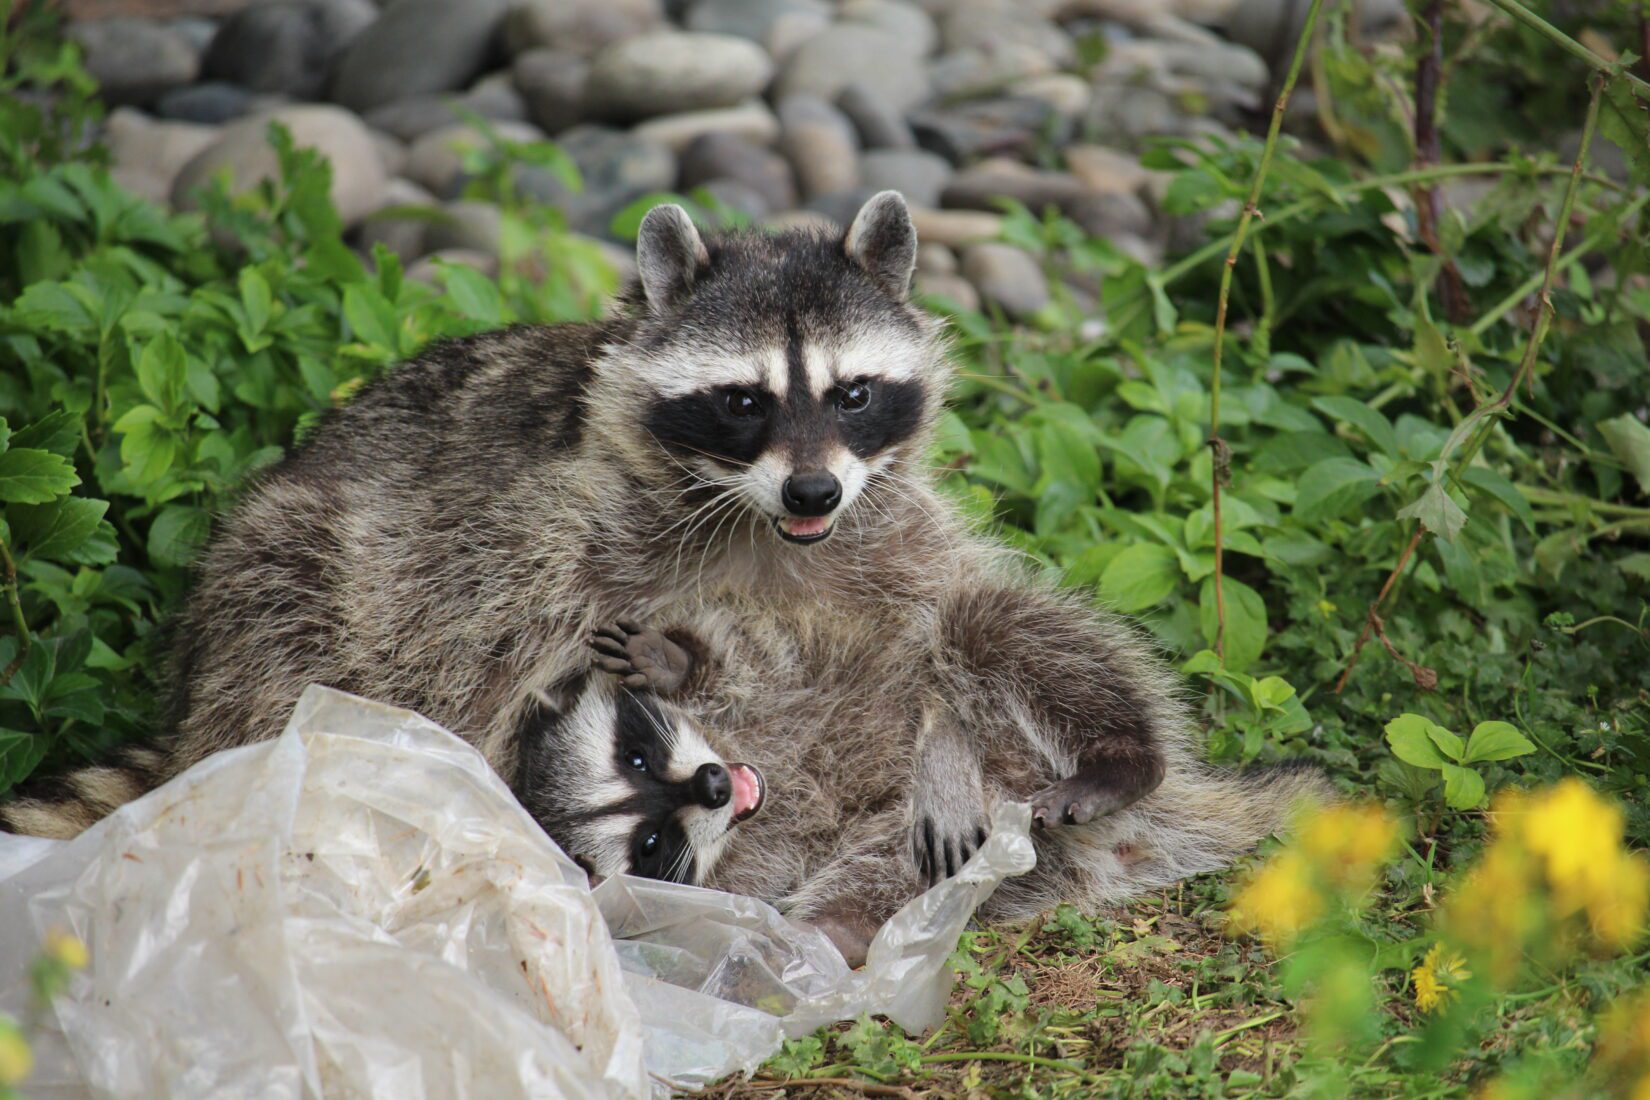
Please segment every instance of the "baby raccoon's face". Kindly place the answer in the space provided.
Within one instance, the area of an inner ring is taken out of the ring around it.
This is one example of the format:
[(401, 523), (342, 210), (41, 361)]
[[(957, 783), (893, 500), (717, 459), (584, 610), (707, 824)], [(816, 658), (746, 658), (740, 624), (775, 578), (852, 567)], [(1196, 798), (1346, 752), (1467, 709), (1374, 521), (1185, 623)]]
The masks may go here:
[(765, 791), (760, 773), (748, 765), (723, 762), (688, 720), (649, 694), (634, 692), (593, 677), (569, 711), (543, 718), (531, 750), (534, 760), (524, 800), (557, 844), (596, 878), (623, 873), (695, 885), (703, 882), (720, 857), (732, 828), (761, 809)]

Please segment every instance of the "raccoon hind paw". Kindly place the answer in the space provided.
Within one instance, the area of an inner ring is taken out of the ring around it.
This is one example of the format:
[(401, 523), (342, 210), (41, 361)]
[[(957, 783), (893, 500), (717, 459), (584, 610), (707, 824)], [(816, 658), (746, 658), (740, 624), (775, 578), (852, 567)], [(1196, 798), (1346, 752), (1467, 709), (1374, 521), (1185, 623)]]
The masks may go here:
[(679, 692), (687, 682), (693, 670), (693, 657), (688, 651), (661, 632), (644, 628), (630, 620), (620, 619), (593, 632), (589, 643), (596, 652), (596, 666), (618, 677), (625, 686), (637, 690), (648, 690), (663, 696)]

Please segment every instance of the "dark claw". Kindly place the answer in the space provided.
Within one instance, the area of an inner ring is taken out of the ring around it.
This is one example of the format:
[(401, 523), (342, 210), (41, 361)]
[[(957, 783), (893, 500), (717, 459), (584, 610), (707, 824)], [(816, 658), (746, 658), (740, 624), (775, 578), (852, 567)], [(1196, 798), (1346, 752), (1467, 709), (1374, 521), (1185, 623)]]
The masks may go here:
[(643, 632), (643, 628), (633, 620), (629, 619), (619, 619), (615, 621), (619, 629), (631, 635), (638, 634)]

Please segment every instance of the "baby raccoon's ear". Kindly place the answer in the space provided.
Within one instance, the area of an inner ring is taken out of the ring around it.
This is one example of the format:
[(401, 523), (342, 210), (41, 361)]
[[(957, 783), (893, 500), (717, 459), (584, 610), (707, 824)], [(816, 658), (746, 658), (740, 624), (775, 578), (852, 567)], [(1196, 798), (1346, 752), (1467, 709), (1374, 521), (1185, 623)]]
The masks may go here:
[(908, 299), (916, 258), (917, 241), (915, 229), (903, 196), (898, 191), (886, 190), (871, 197), (858, 213), (845, 238), (844, 247), (848, 257), (869, 274), (886, 293), (902, 304)]
[(640, 280), (650, 311), (661, 314), (679, 304), (691, 290), (699, 274), (709, 263), (708, 252), (689, 216), (680, 205), (664, 204), (650, 210), (641, 222), (637, 244), (637, 261)]

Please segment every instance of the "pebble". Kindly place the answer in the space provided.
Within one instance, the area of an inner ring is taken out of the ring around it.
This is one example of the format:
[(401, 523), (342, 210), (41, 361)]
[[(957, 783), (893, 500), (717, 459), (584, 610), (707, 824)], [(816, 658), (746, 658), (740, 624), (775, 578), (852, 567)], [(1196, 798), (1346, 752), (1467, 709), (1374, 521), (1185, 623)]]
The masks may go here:
[(843, 88), (836, 100), (836, 105), (851, 121), (859, 135), (862, 146), (868, 149), (888, 149), (911, 148), (915, 147), (915, 138), (901, 111), (879, 98), (875, 92), (864, 84), (854, 83)]
[(235, 11), (221, 24), (206, 50), (202, 64), (205, 76), (256, 91), (312, 100), (320, 95), (333, 58), (378, 17), (378, 9), (368, 0), (274, 0)]
[(85, 69), (98, 82), (101, 96), (112, 105), (142, 105), (152, 103), (169, 90), (194, 82), (200, 70), (200, 55), (186, 36), (155, 22), (138, 18), (121, 17), (70, 24), (66, 36), (81, 47)]
[(761, 91), (773, 75), (773, 64), (761, 47), (736, 36), (691, 33), (659, 32), (632, 37), (605, 47), (594, 57), (586, 87), (586, 109), (592, 116), (621, 121), (632, 121), (675, 112), (730, 107)]
[(395, 177), (388, 182), (382, 196), (382, 205), (365, 219), (357, 231), (357, 245), (365, 252), (370, 253), (376, 244), (382, 244), (405, 261), (410, 261), (424, 254), (426, 232), (430, 225), (429, 217), (402, 213), (401, 208), (416, 207), (438, 207), (437, 200), (428, 191), (409, 180)]
[(1050, 288), (1041, 267), (1030, 254), (1011, 245), (997, 242), (986, 242), (970, 246), (962, 257), (962, 273), (978, 292), (982, 303), (999, 308), (1015, 320), (1025, 320), (1046, 306), (1051, 300)]
[(992, 46), (957, 50), (936, 58), (928, 70), (935, 95), (945, 100), (964, 99), (997, 94), (1017, 81), (1054, 74), (1054, 62), (1045, 54), (1025, 44), (1008, 42)]
[(500, 209), (492, 203), (469, 200), (462, 200), (444, 204), (439, 215), (428, 223), (423, 242), (424, 247), (431, 252), (467, 250), (494, 256), (499, 254), (502, 217)]
[(908, 118), (920, 146), (943, 156), (955, 163), (961, 163), (983, 155), (1029, 153), (1042, 141), (1053, 113), (1048, 104), (1036, 99), (1009, 97), (913, 112)]
[(442, 263), (466, 266), (475, 269), (489, 278), (497, 277), (499, 262), (497, 256), (482, 252), (462, 249), (449, 249), (442, 251), (429, 253), (406, 269), (405, 276), (408, 280), (439, 288), (444, 285), (441, 269)]
[(860, 168), (863, 185), (875, 191), (889, 189), (901, 192), (909, 202), (927, 206), (940, 206), (940, 196), (953, 171), (950, 162), (937, 154), (919, 149), (879, 149), (866, 152), (860, 157)]
[(834, 13), (830, 5), (820, 0), (698, 0), (688, 8), (684, 25), (691, 31), (738, 36), (766, 46), (776, 21), (801, 17), (822, 26), (830, 22)]
[(832, 101), (850, 84), (860, 84), (894, 110), (903, 112), (930, 98), (930, 89), (924, 62), (915, 48), (875, 28), (846, 22), (831, 27), (803, 41), (785, 63), (773, 89), (775, 97), (781, 100), (793, 94), (808, 93)]
[(959, 263), (954, 251), (945, 245), (930, 241), (919, 242), (916, 260), (916, 272), (934, 275), (954, 275), (958, 270)]
[(155, 114), (163, 118), (213, 125), (225, 123), (246, 114), (259, 105), (259, 97), (250, 91), (236, 85), (219, 82), (207, 82), (174, 88), (158, 98), (154, 106)]
[(413, 95), (450, 91), (465, 87), (484, 70), (492, 56), (497, 30), (509, 7), (509, 0), (396, 0), (342, 52), (331, 82), (331, 99), (359, 113)]
[(795, 178), (789, 161), (782, 155), (730, 133), (707, 133), (694, 140), (681, 154), (678, 183), (681, 187), (689, 189), (722, 179), (735, 180), (761, 195), (768, 211), (794, 207), (798, 198)]
[(643, 194), (669, 190), (676, 185), (678, 173), (677, 159), (668, 148), (625, 131), (584, 124), (560, 134), (557, 142), (578, 166), (583, 182), (583, 190), (571, 193), (553, 174), (543, 169), (530, 169), (521, 173), (520, 184), (524, 192), (538, 200), (557, 204), (563, 211), (571, 227), (599, 235), (607, 233), (612, 216)]
[(1091, 85), (1087, 80), (1069, 73), (1050, 73), (1043, 75), (1027, 77), (1009, 84), (1006, 90), (1010, 96), (1035, 99), (1045, 103), (1058, 115), (1068, 119), (1075, 119), (1086, 112), (1091, 98)]
[(386, 176), (392, 178), (400, 176), (405, 168), (409, 153), (407, 145), (393, 136), (373, 129), (371, 136), (376, 151)]
[(844, 23), (865, 25), (879, 30), (904, 43), (919, 56), (926, 56), (934, 51), (940, 40), (939, 32), (932, 17), (919, 6), (899, 0), (843, 0), (839, 10), (839, 17)]
[(945, 15), (941, 24), (941, 40), (945, 51), (998, 48), (1007, 45), (1027, 46), (1050, 59), (1057, 67), (1068, 67), (1075, 64), (1077, 58), (1075, 46), (1070, 36), (1053, 21), (1024, 10), (1023, 6), (998, 0), (965, 0)]
[(110, 114), (104, 123), (103, 140), (111, 155), (112, 174), (121, 185), (150, 200), (162, 203), (169, 202), (172, 182), (182, 166), (218, 138), (218, 131), (215, 127), (179, 121), (158, 121), (133, 108), (119, 107)]
[(571, 51), (552, 48), (534, 48), (518, 54), (512, 65), (511, 75), (515, 88), (524, 100), (528, 117), (547, 134), (554, 135), (582, 121), (585, 87), (589, 72), (589, 63), (584, 57)]
[(1001, 214), (959, 210), (941, 210), (912, 205), (910, 212), (919, 240), (945, 245), (954, 249), (978, 241), (996, 239), (1001, 233), (1003, 220)]
[(540, 48), (553, 48), (588, 58), (607, 45), (663, 27), (666, 15), (658, 0), (515, 0), (502, 28), (506, 49), (513, 55)]
[(738, 106), (665, 115), (640, 123), (631, 130), (636, 136), (662, 144), (679, 153), (700, 137), (711, 134), (728, 134), (756, 144), (771, 145), (779, 138), (780, 124), (772, 110), (760, 98), (754, 98)]
[(390, 134), (403, 141), (411, 142), (430, 132), (459, 122), (467, 111), (493, 122), (520, 122), (526, 117), (527, 105), (519, 95), (505, 96), (500, 94), (497, 84), (490, 79), (469, 92), (456, 94), (424, 94), (393, 101), (365, 112), (362, 117), (373, 128)]
[(1097, 145), (1075, 144), (1069, 146), (1063, 151), (1067, 168), (1088, 190), (1099, 193), (1139, 193), (1157, 173), (1142, 167), (1135, 158), (1117, 150)]
[(759, 220), (772, 213), (774, 208), (761, 193), (741, 180), (723, 177), (710, 180), (696, 186), (692, 193), (697, 196), (702, 194), (715, 202), (752, 220)]
[(915, 280), (915, 291), (919, 297), (943, 300), (965, 311), (974, 312), (980, 309), (980, 294), (967, 279), (958, 274), (925, 272), (918, 271)]
[(346, 226), (354, 225), (380, 206), (387, 181), (371, 133), (358, 117), (343, 109), (328, 105), (298, 105), (239, 120), (229, 126), (181, 167), (171, 185), (171, 203), (178, 209), (194, 209), (193, 192), (225, 169), (232, 175), (231, 191), (240, 192), (280, 173), (276, 154), (267, 142), (267, 127), (277, 121), (289, 130), (296, 146), (316, 149), (332, 163), (331, 198)]
[(856, 133), (846, 117), (828, 102), (815, 95), (795, 94), (780, 101), (778, 112), (781, 124), (780, 149), (791, 163), (803, 197), (809, 199), (852, 189), (861, 185)]
[[(425, 133), (412, 143), (409, 149), (404, 174), (439, 198), (455, 198), (465, 182), (462, 160), (466, 151), (485, 147), (486, 141), (483, 135), (468, 123), (456, 122)], [(540, 140), (545, 136), (537, 128), (525, 123), (499, 122), (492, 125), (502, 139), (520, 142)]]

